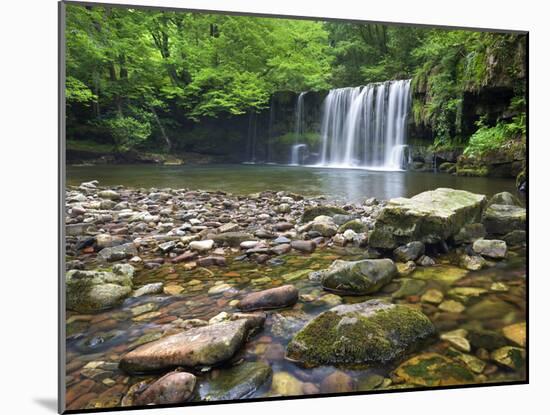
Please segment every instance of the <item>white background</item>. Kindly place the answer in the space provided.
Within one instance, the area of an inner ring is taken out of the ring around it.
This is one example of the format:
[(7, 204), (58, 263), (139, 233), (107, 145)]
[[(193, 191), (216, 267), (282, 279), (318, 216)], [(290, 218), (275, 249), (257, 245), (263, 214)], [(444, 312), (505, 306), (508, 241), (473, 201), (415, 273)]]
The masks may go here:
[[(0, 173), (0, 299), (1, 311), (0, 350), (1, 413), (50, 414), (55, 413), (57, 376), (57, 231), (56, 214), (57, 204), (57, 5), (55, 0), (8, 0), (2, 2), (0, 18), (1, 124)], [(417, 0), (336, 0), (274, 0), (270, 1), (224, 0), (127, 0), (132, 3), (139, 4), (311, 16), (526, 30), (530, 31), (530, 225), (530, 385), (424, 392), (240, 404), (194, 408), (156, 410), (148, 413), (208, 415), (223, 413), (227, 415), (299, 413), (306, 414), (364, 413), (447, 414), (490, 414), (548, 413), (549, 355), (548, 299), (549, 293), (548, 256), (548, 173), (550, 132), (547, 127), (549, 118), (547, 73), (549, 66), (549, 14), (544, 1), (472, 0), (433, 1)]]

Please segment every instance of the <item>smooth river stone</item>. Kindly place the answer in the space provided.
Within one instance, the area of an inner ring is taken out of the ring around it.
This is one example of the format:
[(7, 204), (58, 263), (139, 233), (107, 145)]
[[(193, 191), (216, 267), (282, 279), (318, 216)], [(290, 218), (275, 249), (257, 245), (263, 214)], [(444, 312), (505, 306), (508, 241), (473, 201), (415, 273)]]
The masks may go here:
[(134, 399), (133, 405), (168, 404), (172, 404), (184, 402), (192, 396), (196, 383), (196, 378), (193, 374), (184, 372), (172, 372), (165, 375), (153, 383)]
[(244, 311), (248, 311), (266, 309), (271, 309), (285, 307), (293, 305), (298, 301), (298, 291), (293, 285), (284, 285), (284, 286), (251, 293), (245, 296), (239, 303), (238, 308)]

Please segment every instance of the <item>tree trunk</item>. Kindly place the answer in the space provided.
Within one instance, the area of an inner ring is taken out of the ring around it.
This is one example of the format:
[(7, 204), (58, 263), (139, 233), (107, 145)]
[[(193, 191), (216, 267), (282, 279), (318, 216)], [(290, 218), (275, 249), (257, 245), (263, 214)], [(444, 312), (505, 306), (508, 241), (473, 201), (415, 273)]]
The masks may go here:
[(167, 135), (164, 128), (161, 123), (154, 106), (151, 105), (150, 108), (157, 124), (161, 132), (161, 134), (166, 143), (167, 151), (170, 152), (172, 145), (171, 141)]

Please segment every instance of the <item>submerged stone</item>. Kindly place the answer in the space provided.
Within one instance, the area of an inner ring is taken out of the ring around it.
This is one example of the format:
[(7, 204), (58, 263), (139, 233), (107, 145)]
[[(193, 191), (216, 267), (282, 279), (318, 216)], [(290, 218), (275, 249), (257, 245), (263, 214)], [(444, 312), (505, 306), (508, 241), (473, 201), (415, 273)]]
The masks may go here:
[(480, 222), (482, 212), (487, 200), (485, 196), (465, 191), (445, 188), (438, 189), (421, 193), (411, 198), (399, 198), (391, 199), (384, 208), (375, 223), (374, 229), (369, 238), (369, 244), (374, 247), (389, 249), (415, 241), (431, 244), (444, 241), (457, 234), (465, 224)]
[(335, 260), (327, 270), (321, 272), (321, 284), (325, 289), (339, 293), (354, 295), (363, 295), (375, 292), (390, 282), (397, 273), (397, 269), (394, 263), (389, 259), (365, 259), (367, 260), (349, 261)]
[(246, 362), (239, 365), (227, 369), (223, 368), (219, 370), (219, 373), (205, 384), (200, 393), (203, 400), (210, 401), (223, 401), (247, 398), (268, 381), (272, 373), (272, 369), (268, 364), (261, 362)]
[(491, 359), (500, 365), (507, 367), (514, 370), (518, 370), (522, 368), (525, 364), (526, 353), (524, 349), (516, 347), (509, 346), (505, 346), (498, 349), (491, 353)]
[(338, 214), (347, 216), (348, 212), (341, 208), (333, 206), (317, 206), (313, 207), (305, 208), (301, 218), (302, 222), (309, 222), (319, 216), (323, 215), (332, 217)]
[(500, 259), (506, 256), (507, 249), (506, 242), (499, 240), (493, 240), (479, 239), (474, 242), (473, 247), (474, 252), (483, 256), (496, 259)]
[(293, 305), (298, 301), (298, 291), (293, 285), (287, 285), (278, 287), (248, 294), (239, 302), (238, 308), (242, 310), (247, 311), (266, 309), (271, 309), (285, 307)]
[(432, 335), (435, 331), (433, 324), (422, 312), (406, 306), (392, 304), (379, 300), (370, 300), (365, 302), (349, 305), (339, 305), (321, 314), (315, 318), (296, 334), (287, 347), (287, 358), (312, 365), (329, 364), (347, 364), (374, 362), (387, 362), (400, 356), (413, 346), (416, 342)]
[(192, 396), (196, 383), (196, 378), (193, 374), (184, 372), (172, 372), (165, 375), (153, 383), (149, 386), (133, 400), (133, 405), (151, 405), (172, 404), (184, 402)]
[(468, 368), (457, 362), (445, 356), (435, 353), (427, 353), (413, 357), (401, 364), (395, 371), (395, 375), (406, 383), (422, 386), (427, 386), (431, 387), (473, 383), (475, 380), (475, 375)]

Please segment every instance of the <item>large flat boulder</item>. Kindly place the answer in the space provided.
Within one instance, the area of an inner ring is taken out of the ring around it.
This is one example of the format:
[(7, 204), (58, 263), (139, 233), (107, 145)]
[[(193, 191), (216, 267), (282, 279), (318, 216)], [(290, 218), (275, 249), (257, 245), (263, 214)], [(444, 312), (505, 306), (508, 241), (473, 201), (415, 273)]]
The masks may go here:
[(246, 341), (250, 332), (262, 325), (266, 316), (262, 318), (239, 318), (235, 320), (227, 320), (204, 326), (192, 328), (181, 333), (171, 335), (141, 346), (126, 354), (120, 361), (120, 368), (128, 373), (134, 373), (153, 372), (180, 366), (188, 368), (214, 366), (226, 361), (234, 355)]
[(296, 334), (287, 347), (287, 358), (310, 365), (337, 364), (381, 363), (389, 361), (401, 356), (417, 342), (430, 336), (435, 332), (435, 328), (426, 315), (419, 311), (406, 306), (392, 304), (377, 299), (350, 305), (339, 305), (321, 314), (315, 318)]
[(328, 269), (320, 272), (321, 276), (321, 283), (324, 289), (342, 294), (355, 295), (364, 295), (376, 292), (385, 285), (388, 284), (397, 273), (397, 268), (391, 259), (366, 259), (357, 261), (348, 261), (338, 260), (334, 261)]
[(373, 231), (369, 237), (369, 243), (372, 247), (390, 249), (415, 241), (420, 241), (424, 243), (435, 243), (446, 240), (457, 234), (464, 225), (472, 223), (480, 222), (483, 210), (487, 201), (486, 196), (465, 191), (446, 188), (438, 188), (438, 189), (421, 193), (411, 198), (395, 198), (390, 200), (382, 211), (375, 223)]

